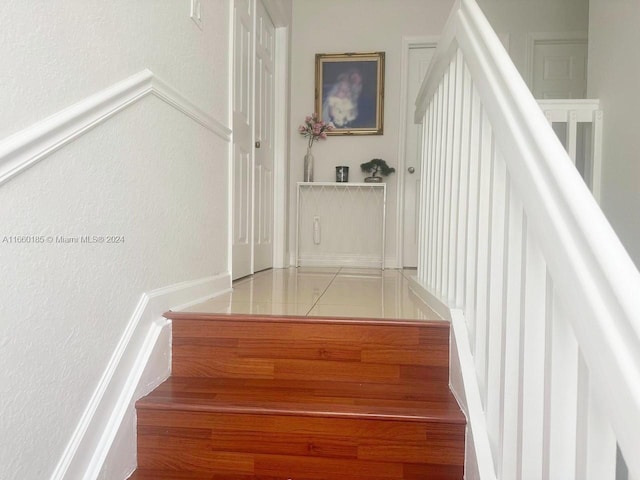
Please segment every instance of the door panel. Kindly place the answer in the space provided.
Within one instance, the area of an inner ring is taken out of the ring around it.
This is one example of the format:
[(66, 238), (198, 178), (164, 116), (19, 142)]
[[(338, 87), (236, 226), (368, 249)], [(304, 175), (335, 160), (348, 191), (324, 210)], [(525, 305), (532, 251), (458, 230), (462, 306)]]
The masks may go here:
[(273, 193), (274, 183), (273, 173), (274, 165), (274, 130), (273, 126), (274, 110), (274, 66), (275, 28), (262, 3), (258, 0), (257, 5), (256, 28), (256, 43), (255, 134), (256, 141), (255, 160), (254, 253), (254, 272), (273, 267), (273, 227), (274, 197)]
[[(418, 225), (420, 180), (421, 176), (420, 142), (421, 125), (416, 125), (414, 121), (415, 101), (421, 85), (435, 51), (435, 47), (412, 47), (409, 51), (409, 69), (407, 77), (407, 103), (406, 130), (405, 165), (408, 170), (404, 175), (404, 222), (403, 267), (416, 267), (418, 254)], [(413, 173), (409, 173), (409, 169), (413, 169)]]
[(232, 262), (233, 280), (252, 273), (253, 203), (253, 115), (254, 83), (253, 0), (234, 0), (234, 29), (233, 116), (233, 241), (232, 249), (233, 253)]
[(587, 88), (587, 40), (546, 40), (534, 42), (532, 90), (535, 98), (544, 99), (577, 99), (586, 98)]

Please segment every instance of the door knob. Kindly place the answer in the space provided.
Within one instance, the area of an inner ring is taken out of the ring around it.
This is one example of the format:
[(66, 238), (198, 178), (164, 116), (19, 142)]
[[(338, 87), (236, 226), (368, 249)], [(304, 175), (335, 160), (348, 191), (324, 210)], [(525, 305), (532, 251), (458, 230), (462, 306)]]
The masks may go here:
[(261, 143), (259, 139), (258, 141), (255, 142), (255, 148), (259, 149), (261, 147)]
[(409, 167), (408, 170), (409, 173), (412, 174), (415, 172), (415, 168), (413, 167)]

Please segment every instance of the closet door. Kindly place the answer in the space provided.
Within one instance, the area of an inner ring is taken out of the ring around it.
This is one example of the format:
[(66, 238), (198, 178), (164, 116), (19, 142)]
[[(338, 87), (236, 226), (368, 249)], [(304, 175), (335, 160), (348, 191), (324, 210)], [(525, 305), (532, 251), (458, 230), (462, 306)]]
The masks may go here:
[(258, 0), (256, 13), (255, 52), (255, 147), (254, 192), (255, 205), (254, 210), (254, 272), (259, 271), (273, 267), (274, 186), (274, 97), (275, 27), (261, 1)]
[(253, 273), (253, 163), (254, 81), (254, 0), (234, 0), (234, 33), (233, 72), (233, 147), (232, 168), (233, 172), (232, 189), (233, 232), (232, 253), (232, 277), (236, 279)]
[(236, 279), (273, 266), (274, 184), (274, 99), (275, 27), (262, 2), (254, 0), (234, 0), (233, 130), (233, 183), (232, 208), (233, 214), (232, 277)]

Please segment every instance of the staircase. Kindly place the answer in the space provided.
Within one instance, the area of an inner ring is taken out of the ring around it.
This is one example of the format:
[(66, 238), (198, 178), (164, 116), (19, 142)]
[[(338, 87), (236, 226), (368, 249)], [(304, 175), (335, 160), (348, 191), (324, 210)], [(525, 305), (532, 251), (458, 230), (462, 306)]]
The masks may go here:
[(157, 389), (137, 402), (138, 432), (138, 468), (131, 479), (225, 479), (229, 480), (386, 479), (463, 479), (465, 420), (448, 386), (449, 324), (441, 321), (409, 321), (170, 313), (165, 316), (173, 321), (172, 376)]

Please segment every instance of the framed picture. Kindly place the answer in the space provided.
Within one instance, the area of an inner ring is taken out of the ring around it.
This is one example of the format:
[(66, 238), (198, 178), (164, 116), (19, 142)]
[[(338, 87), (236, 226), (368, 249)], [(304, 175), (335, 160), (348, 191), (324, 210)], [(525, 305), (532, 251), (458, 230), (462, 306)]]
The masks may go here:
[(369, 53), (316, 54), (316, 81), (315, 90), (316, 110), (320, 118), (326, 122), (333, 122), (335, 129), (328, 135), (383, 135), (384, 79), (384, 52)]

